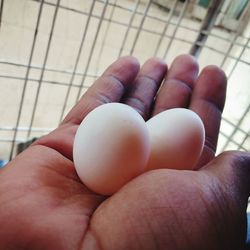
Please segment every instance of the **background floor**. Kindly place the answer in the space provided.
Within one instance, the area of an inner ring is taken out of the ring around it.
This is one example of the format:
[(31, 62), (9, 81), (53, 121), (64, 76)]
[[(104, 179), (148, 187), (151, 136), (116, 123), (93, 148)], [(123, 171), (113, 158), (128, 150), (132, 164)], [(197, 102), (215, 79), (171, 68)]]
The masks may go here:
[[(42, 135), (56, 127), (65, 114), (108, 65), (121, 56), (131, 54), (139, 58), (141, 64), (150, 57), (155, 56), (164, 58), (169, 65), (178, 54), (189, 53), (196, 43), (200, 51), (196, 55), (201, 68), (212, 63), (221, 67), (226, 71), (229, 78), (227, 100), (220, 133), (218, 152), (230, 149), (250, 150), (250, 87), (250, 32), (249, 15), (250, 1), (217, 1), (216, 10), (212, 8), (215, 1), (210, 1), (210, 5), (206, 6), (206, 1), (179, 1), (115, 0), (111, 1), (97, 0), (49, 0), (45, 1), (25, 0), (0, 0), (0, 149), (0, 159), (10, 159), (15, 153), (17, 144)], [(205, 16), (209, 14), (213, 16), (207, 24)], [(239, 8), (240, 2), (243, 7)]]

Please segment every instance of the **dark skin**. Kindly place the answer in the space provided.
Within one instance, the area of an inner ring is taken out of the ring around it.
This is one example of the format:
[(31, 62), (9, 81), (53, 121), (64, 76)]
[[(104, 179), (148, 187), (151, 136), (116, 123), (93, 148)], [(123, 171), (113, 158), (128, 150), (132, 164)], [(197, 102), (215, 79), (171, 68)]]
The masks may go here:
[[(130, 57), (122, 58), (112, 64), (85, 94), (56, 130), (40, 139), (18, 156), (0, 171), (0, 249), (99, 249), (151, 249), (206, 249), (210, 250), (217, 249), (244, 249), (246, 229), (245, 212), (250, 189), (250, 153), (228, 152), (215, 157), (215, 153), (222, 110), (224, 105), (226, 88), (226, 77), (220, 69), (214, 66), (208, 66), (198, 75), (198, 65), (190, 55), (178, 56), (168, 70), (164, 62), (158, 59), (150, 59), (140, 69), (137, 59)], [(176, 107), (188, 108), (198, 113), (204, 122), (206, 133), (206, 144), (195, 171), (161, 169), (147, 172), (129, 182), (110, 198), (91, 192), (78, 178), (72, 160), (72, 145), (77, 127), (87, 114), (96, 107), (107, 102), (123, 102), (135, 108), (146, 120), (161, 111)], [(159, 91), (158, 90), (163, 78), (165, 79)]]

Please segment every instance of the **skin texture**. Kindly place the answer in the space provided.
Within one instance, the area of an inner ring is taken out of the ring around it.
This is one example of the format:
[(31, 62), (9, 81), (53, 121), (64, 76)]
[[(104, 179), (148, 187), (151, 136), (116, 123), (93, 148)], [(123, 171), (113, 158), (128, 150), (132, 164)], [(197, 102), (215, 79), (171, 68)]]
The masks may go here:
[[(149, 59), (140, 69), (138, 61), (132, 57), (124, 57), (113, 63), (84, 95), (78, 103), (70, 112), (58, 128), (47, 136), (42, 137), (0, 171), (0, 249), (89, 249), (93, 250), (132, 249), (206, 249), (210, 250), (217, 249), (244, 249), (246, 229), (246, 207), (250, 189), (250, 157), (248, 153), (236, 152), (227, 152), (215, 157), (215, 152), (222, 111), (224, 106), (226, 87), (226, 77), (220, 69), (214, 66), (205, 67), (198, 76), (198, 66), (194, 58), (186, 54), (176, 58), (168, 70), (164, 62), (156, 58)], [(148, 172), (134, 179), (111, 197), (106, 197), (93, 193), (81, 183), (74, 169), (72, 158), (72, 148), (74, 136), (79, 124), (90, 111), (97, 106), (109, 102), (123, 102), (135, 108), (146, 119), (164, 110), (175, 107), (189, 108), (198, 113), (204, 122), (206, 133), (206, 143), (196, 171), (173, 170), (163, 169)]]

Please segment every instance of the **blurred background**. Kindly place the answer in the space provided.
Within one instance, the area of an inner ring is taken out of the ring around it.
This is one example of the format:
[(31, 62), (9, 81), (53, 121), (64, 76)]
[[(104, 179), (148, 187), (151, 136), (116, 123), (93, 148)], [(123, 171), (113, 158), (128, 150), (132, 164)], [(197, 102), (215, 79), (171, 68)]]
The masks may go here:
[(54, 129), (64, 117), (67, 112), (108, 65), (121, 56), (130, 54), (136, 56), (142, 63), (150, 57), (157, 56), (165, 59), (169, 65), (178, 54), (189, 53), (196, 57), (201, 67), (211, 64), (217, 65), (225, 70), (229, 80), (225, 110), (222, 121), (218, 148), (218, 152), (231, 149), (250, 150), (250, 13), (250, 0), (192, 0), (188, 1), (172, 0), (73, 0), (0, 0), (0, 157), (0, 166), (2, 166), (27, 144)]

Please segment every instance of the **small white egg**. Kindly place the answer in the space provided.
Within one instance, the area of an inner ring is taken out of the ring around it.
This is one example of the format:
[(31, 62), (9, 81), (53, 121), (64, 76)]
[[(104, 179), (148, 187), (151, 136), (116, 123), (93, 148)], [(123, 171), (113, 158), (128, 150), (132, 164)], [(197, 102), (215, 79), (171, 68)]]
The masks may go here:
[(82, 181), (88, 188), (97, 193), (105, 195), (111, 195), (133, 178), (143, 173), (149, 158), (150, 150), (149, 136), (146, 124), (142, 117), (132, 108), (124, 104), (116, 103), (110, 103), (99, 106), (86, 116), (78, 128), (75, 138), (73, 149), (73, 157), (76, 170), (78, 175)]
[(184, 169), (189, 170), (194, 168), (201, 154), (204, 145), (205, 135), (205, 131), (204, 126), (199, 116), (194, 112), (190, 110), (182, 108), (173, 108), (160, 113), (146, 122), (149, 131), (150, 137), (151, 151), (149, 161), (147, 166), (147, 170), (163, 168), (176, 169)]

